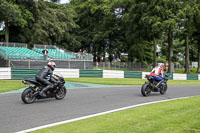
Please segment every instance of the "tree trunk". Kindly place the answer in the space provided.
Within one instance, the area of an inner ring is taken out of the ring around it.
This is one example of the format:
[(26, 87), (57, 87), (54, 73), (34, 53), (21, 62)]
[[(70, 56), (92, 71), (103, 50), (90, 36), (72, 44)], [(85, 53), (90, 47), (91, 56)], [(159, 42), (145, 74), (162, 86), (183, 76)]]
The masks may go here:
[(200, 41), (198, 41), (198, 66), (197, 73), (200, 73)]
[(190, 37), (186, 36), (185, 41), (185, 73), (190, 73), (189, 60), (189, 46), (188, 41), (189, 43), (189, 38)]
[(95, 53), (93, 57), (93, 62), (96, 62), (97, 61), (97, 57)]
[(168, 36), (168, 73), (173, 73), (174, 72), (174, 68), (172, 59), (173, 55), (173, 36), (171, 31), (169, 31)]
[(103, 62), (106, 62), (106, 53), (104, 48), (103, 55)]
[(128, 54), (128, 62), (133, 62), (133, 57), (131, 52), (130, 51), (129, 49)]
[(5, 36), (6, 44), (8, 47), (9, 37), (9, 30), (8, 21), (5, 21), (5, 33), (6, 31)]
[(154, 58), (153, 67), (155, 67), (157, 63), (156, 57), (157, 58), (156, 54), (157, 48), (157, 43), (155, 37), (154, 39), (154, 46), (153, 44), (154, 50)]

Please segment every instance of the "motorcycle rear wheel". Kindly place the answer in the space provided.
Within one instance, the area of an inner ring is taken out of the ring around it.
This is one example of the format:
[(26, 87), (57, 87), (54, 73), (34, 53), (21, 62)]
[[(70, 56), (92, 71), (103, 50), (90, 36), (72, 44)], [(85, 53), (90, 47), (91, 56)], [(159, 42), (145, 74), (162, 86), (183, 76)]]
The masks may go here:
[(33, 97), (34, 93), (34, 92), (31, 87), (27, 87), (29, 88), (26, 88), (23, 92), (21, 96), (22, 101), (27, 104), (30, 104), (35, 102), (36, 98), (34, 95)]
[(142, 95), (144, 96), (148, 96), (151, 92), (151, 88), (149, 87), (149, 83), (146, 83), (142, 86), (141, 91)]
[(56, 99), (59, 100), (63, 99), (66, 95), (67, 94), (67, 90), (64, 86), (60, 88), (56, 91), (55, 96)]

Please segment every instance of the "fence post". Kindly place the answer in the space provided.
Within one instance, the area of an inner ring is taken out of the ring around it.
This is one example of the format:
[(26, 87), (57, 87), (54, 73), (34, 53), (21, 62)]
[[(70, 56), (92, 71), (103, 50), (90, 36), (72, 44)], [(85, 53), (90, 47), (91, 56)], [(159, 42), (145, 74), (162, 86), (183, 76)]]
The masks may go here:
[(85, 58), (84, 60), (84, 71), (86, 69)]
[(103, 69), (105, 69), (105, 62), (103, 62)]
[(98, 69), (98, 62), (96, 60), (96, 69)]
[(71, 63), (70, 65), (70, 59), (68, 62), (68, 67), (70, 70), (71, 65), (70, 67)]
[(30, 70), (30, 58), (28, 61), (28, 67)]
[(8, 67), (12, 66), (10, 64), (10, 59), (8, 59)]

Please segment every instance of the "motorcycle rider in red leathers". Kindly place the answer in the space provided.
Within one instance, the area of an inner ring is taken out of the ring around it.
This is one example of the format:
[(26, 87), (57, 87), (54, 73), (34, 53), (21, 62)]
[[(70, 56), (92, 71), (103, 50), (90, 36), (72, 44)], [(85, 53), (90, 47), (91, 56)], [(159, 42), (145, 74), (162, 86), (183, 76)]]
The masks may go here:
[(165, 77), (163, 66), (163, 63), (159, 63), (156, 67), (153, 68), (150, 74), (153, 78), (154, 80), (159, 81), (155, 87), (158, 88), (160, 88), (158, 87), (162, 84), (163, 80)]

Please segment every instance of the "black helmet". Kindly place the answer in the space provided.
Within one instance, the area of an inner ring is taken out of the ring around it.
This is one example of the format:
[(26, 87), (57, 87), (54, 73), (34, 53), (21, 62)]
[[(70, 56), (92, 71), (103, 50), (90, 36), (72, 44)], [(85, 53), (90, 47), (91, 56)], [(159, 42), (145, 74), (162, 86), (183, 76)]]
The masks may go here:
[(55, 62), (49, 62), (48, 65), (52, 70), (53, 72), (56, 66)]

